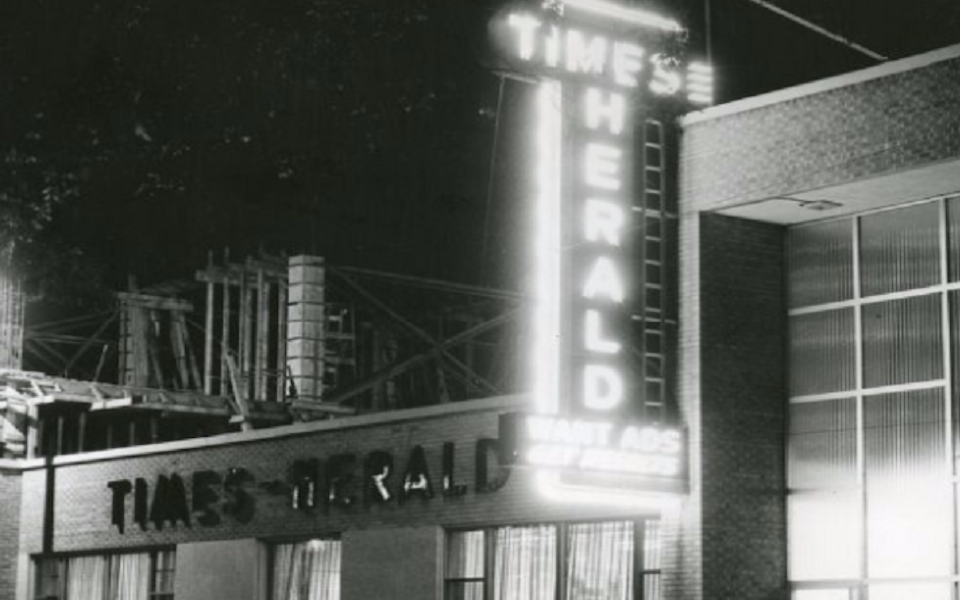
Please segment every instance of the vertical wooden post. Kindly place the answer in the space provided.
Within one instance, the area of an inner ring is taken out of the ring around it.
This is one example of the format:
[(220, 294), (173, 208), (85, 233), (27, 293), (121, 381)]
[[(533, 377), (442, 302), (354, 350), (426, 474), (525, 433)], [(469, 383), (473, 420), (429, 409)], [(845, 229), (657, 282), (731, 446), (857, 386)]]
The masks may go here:
[[(204, 342), (204, 369), (203, 390), (205, 395), (213, 395), (213, 365), (214, 357), (213, 342), (214, 338), (213, 331), (214, 326), (215, 286), (214, 282), (208, 278), (206, 285), (205, 325), (204, 330), (205, 337)], [(212, 255), (208, 255), (208, 274), (212, 265)]]
[(244, 385), (244, 397), (250, 399), (254, 394), (253, 390), (254, 376), (254, 347), (253, 343), (255, 332), (255, 320), (256, 312), (254, 308), (255, 292), (255, 282), (247, 281), (249, 274), (245, 268), (244, 273), (245, 288), (244, 295), (244, 302), (245, 308), (242, 314), (244, 333), (242, 344), (243, 348), (243, 357), (241, 371), (241, 380)]
[(119, 372), (119, 383), (128, 385), (132, 383), (130, 355), (131, 353), (130, 338), (131, 334), (130, 329), (130, 316), (125, 302), (121, 300), (119, 309), (120, 331), (119, 350), (118, 354)]
[(191, 389), (191, 376), (188, 365), (187, 346), (188, 342), (186, 337), (185, 324), (183, 314), (175, 310), (170, 312), (170, 337), (172, 349), (174, 353), (176, 367), (181, 389)]
[(257, 374), (256, 399), (261, 400), (266, 400), (269, 380), (268, 375), (269, 333), (270, 318), (269, 305), (271, 286), (266, 280), (264, 272), (261, 266), (258, 270), (258, 290), (259, 296), (257, 309), (257, 339), (256, 370)]
[(78, 452), (85, 452), (86, 440), (87, 420), (88, 416), (86, 411), (79, 413)]
[(187, 389), (200, 389), (203, 385), (195, 354), (189, 338), (189, 333), (186, 318), (184, 313), (180, 311), (175, 311), (172, 315), (174, 325), (178, 333), (181, 345), (183, 349), (188, 375)]
[(285, 281), (279, 280), (277, 284), (277, 320), (278, 324), (276, 369), (278, 374), (277, 379), (277, 401), (283, 401), (286, 397), (286, 386), (287, 376), (286, 353), (288, 335), (287, 326), (287, 285)]
[(56, 444), (53, 456), (59, 456), (63, 454), (64, 430), (65, 429), (64, 422), (64, 418), (62, 414), (58, 414), (56, 418)]
[(249, 299), (247, 273), (243, 265), (239, 265), (239, 272), (240, 279), (239, 292), (238, 333), (237, 358), (236, 362), (239, 370), (240, 377), (235, 380), (231, 377), (231, 387), (246, 380), (249, 373), (247, 366), (247, 355), (248, 347), (247, 342), (249, 325), (248, 318), (249, 307), (248, 302)]
[(225, 396), (229, 394), (228, 368), (225, 354), (230, 342), (230, 314), (231, 290), (229, 277), (229, 273), (223, 284), (221, 331), (221, 336), (219, 370), (219, 385), (218, 393)]
[(150, 386), (152, 383), (161, 388), (166, 386), (159, 358), (159, 350), (157, 346), (158, 338), (158, 333), (161, 328), (159, 311), (154, 309), (144, 310), (146, 315), (149, 315), (149, 322), (146, 329), (147, 334), (145, 351), (149, 362), (149, 372), (154, 379), (148, 379), (145, 385)]
[(25, 453), (27, 460), (38, 457), (39, 444), (41, 429), (40, 431), (41, 424), (39, 420), (39, 412), (38, 408), (35, 404), (28, 402), (27, 407), (27, 420), (25, 440)]

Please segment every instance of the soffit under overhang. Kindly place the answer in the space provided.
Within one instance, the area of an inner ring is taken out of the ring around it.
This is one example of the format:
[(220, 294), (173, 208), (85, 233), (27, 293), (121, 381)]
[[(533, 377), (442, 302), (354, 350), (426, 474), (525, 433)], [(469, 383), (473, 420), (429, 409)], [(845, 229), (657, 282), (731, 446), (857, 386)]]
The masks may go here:
[(953, 160), (935, 163), (912, 169), (885, 174), (815, 189), (804, 190), (725, 207), (716, 211), (717, 214), (783, 225), (792, 225), (850, 215), (915, 201), (960, 193), (960, 158)]

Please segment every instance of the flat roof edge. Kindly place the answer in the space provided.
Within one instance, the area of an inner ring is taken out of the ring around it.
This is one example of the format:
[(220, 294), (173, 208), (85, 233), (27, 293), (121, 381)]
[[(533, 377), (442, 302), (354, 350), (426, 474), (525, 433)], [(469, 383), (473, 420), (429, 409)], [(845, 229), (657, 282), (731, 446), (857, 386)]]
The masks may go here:
[[(518, 394), (463, 401), (454, 403), (374, 413), (274, 427), (245, 432), (236, 432), (207, 437), (82, 453), (55, 457), (52, 462), (53, 466), (60, 466), (89, 463), (151, 455), (227, 446), (288, 437), (302, 436), (323, 431), (333, 431), (412, 421), (471, 413), (521, 408), (528, 395)], [(0, 461), (0, 469), (5, 467), (11, 470), (35, 470), (47, 466), (47, 458), (8, 460)]]
[(795, 99), (862, 83), (914, 70), (960, 57), (960, 43), (928, 52), (879, 64), (875, 66), (790, 87), (718, 105), (685, 115), (679, 119), (680, 126), (687, 126)]
[(16, 459), (0, 459), (0, 471), (18, 471), (23, 469), (24, 461)]

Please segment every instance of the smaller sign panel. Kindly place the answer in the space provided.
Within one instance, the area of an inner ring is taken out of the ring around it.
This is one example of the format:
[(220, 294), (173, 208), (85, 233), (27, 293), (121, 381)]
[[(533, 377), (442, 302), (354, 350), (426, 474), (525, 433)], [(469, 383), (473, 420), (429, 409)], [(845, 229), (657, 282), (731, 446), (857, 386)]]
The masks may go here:
[(686, 444), (684, 432), (680, 428), (636, 423), (615, 423), (607, 420), (589, 419), (540, 414), (512, 413), (500, 416), (500, 434), (503, 458), (515, 465), (565, 471), (567, 483), (616, 483), (617, 487), (641, 489), (648, 492), (679, 493), (686, 491)]

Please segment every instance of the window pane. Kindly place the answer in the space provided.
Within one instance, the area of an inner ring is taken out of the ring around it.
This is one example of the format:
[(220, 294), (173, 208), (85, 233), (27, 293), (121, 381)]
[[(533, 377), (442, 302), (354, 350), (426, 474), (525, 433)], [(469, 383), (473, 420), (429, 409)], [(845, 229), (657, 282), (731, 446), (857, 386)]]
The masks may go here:
[(854, 389), (856, 381), (855, 356), (854, 315), (852, 309), (842, 309), (794, 316), (790, 317), (790, 394), (794, 396), (844, 391)]
[(56, 558), (43, 558), (37, 559), (36, 566), (37, 572), (35, 597), (39, 600), (52, 600), (60, 598), (63, 594), (63, 587), (64, 581), (63, 576), (64, 560)]
[(875, 577), (947, 575), (951, 570), (952, 523), (952, 505), (950, 474), (947, 461), (944, 429), (945, 405), (942, 389), (865, 397), (864, 431), (867, 505), (868, 574)]
[(151, 574), (151, 561), (149, 553), (115, 554), (111, 559), (111, 567), (110, 600), (146, 600), (150, 592)]
[(108, 561), (107, 556), (80, 556), (67, 559), (66, 598), (101, 598), (105, 596), (107, 587)]
[(932, 583), (909, 583), (898, 585), (894, 584), (869, 586), (869, 600), (951, 600), (950, 584)]
[(152, 587), (153, 598), (172, 598), (174, 590), (175, 564), (176, 554), (175, 550), (155, 551), (153, 558), (154, 562), (153, 567), (153, 580)]
[(484, 589), (482, 580), (477, 582), (447, 582), (445, 596), (445, 600), (484, 600)]
[(960, 281), (960, 196), (946, 200), (947, 204), (948, 252), (948, 271), (949, 281), (953, 282)]
[(662, 568), (661, 537), (661, 522), (658, 520), (648, 520), (644, 522), (643, 559), (643, 563), (642, 567), (644, 571), (660, 570)]
[(531, 527), (510, 527), (498, 529), (496, 533), (494, 586), (494, 597), (498, 600), (554, 600), (556, 592), (556, 535), (555, 528), (551, 526), (535, 526)]
[(940, 280), (939, 243), (939, 204), (934, 202), (862, 217), (860, 223), (861, 267), (862, 294), (866, 296), (925, 287), (937, 284)]
[(849, 589), (818, 589), (816, 590), (796, 590), (793, 595), (793, 600), (851, 600), (855, 597)]
[(480, 578), (484, 577), (484, 533), (481, 529), (476, 531), (455, 531), (449, 533), (448, 538), (446, 568), (446, 578), (451, 579)]
[(315, 540), (291, 544), (280, 544), (274, 547), (273, 582), (272, 600), (340, 600), (340, 590), (341, 545), (339, 540)]
[(789, 282), (789, 307), (794, 308), (850, 299), (853, 295), (853, 220), (843, 220), (792, 229), (788, 234), (787, 251)]
[(856, 403), (854, 398), (839, 399), (795, 404), (789, 406), (788, 475), (790, 489), (840, 489), (849, 488), (856, 485), (857, 446), (856, 427)]
[(858, 576), (860, 563), (860, 495), (856, 492), (820, 492), (793, 494), (788, 497), (788, 529), (790, 578), (795, 581), (852, 578)]
[(660, 581), (661, 579), (661, 573), (644, 573), (643, 586), (644, 600), (662, 600)]
[(863, 337), (864, 383), (866, 387), (872, 387), (942, 379), (943, 374), (941, 316), (941, 296), (936, 294), (867, 305), (863, 306)]
[(567, 600), (628, 600), (632, 598), (633, 578), (633, 524), (629, 521), (570, 525), (567, 532)]
[(953, 428), (955, 455), (955, 472), (960, 472), (960, 291), (953, 290), (948, 292), (949, 308), (949, 330), (951, 363), (950, 364), (953, 399), (953, 418), (954, 424)]

